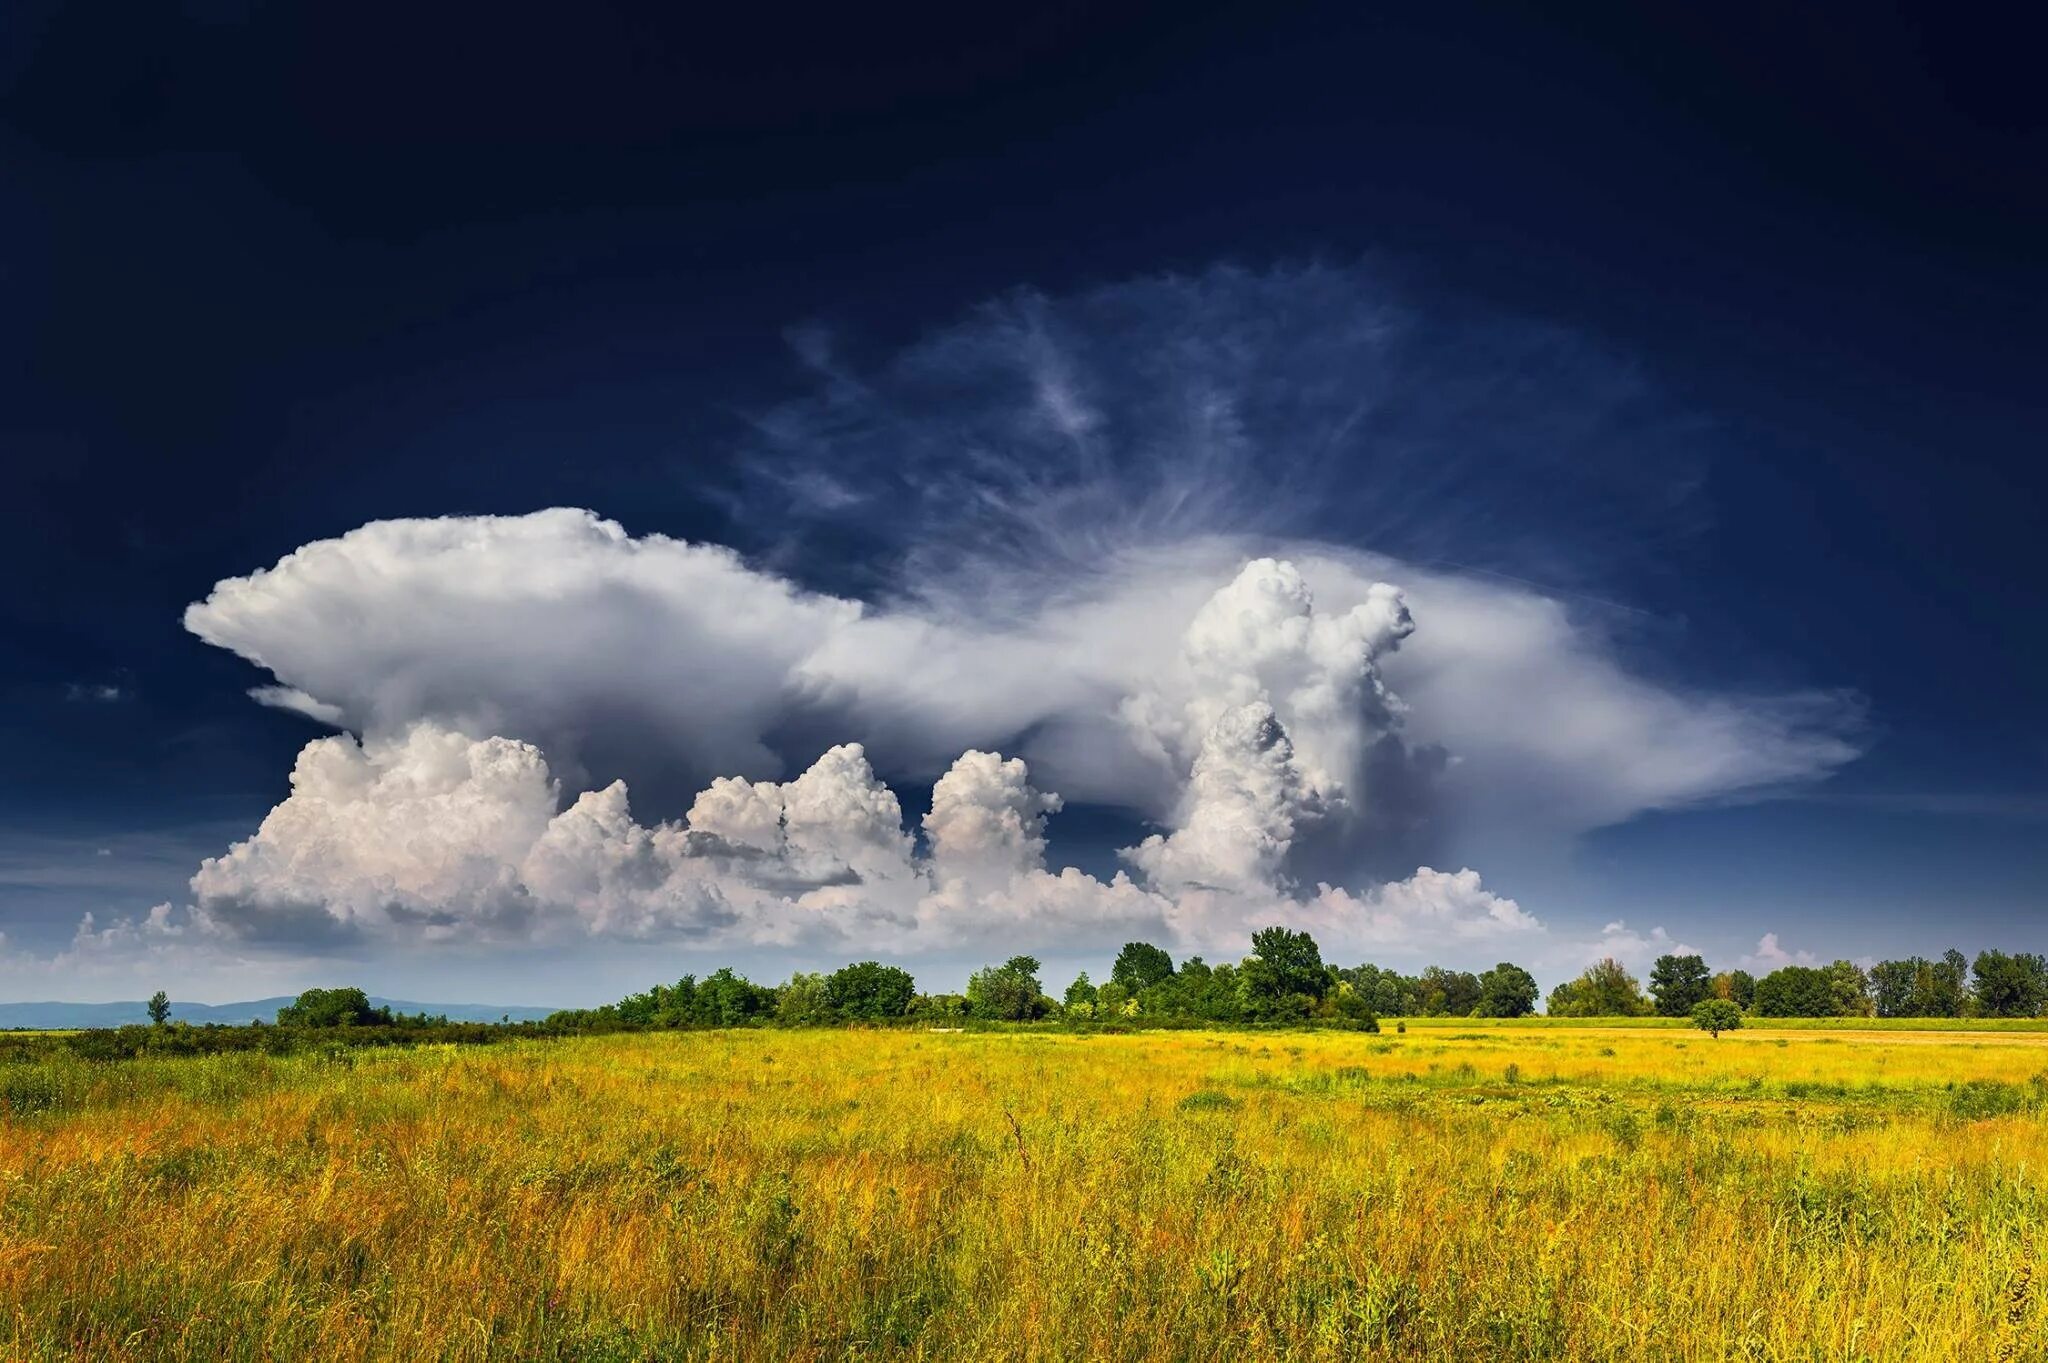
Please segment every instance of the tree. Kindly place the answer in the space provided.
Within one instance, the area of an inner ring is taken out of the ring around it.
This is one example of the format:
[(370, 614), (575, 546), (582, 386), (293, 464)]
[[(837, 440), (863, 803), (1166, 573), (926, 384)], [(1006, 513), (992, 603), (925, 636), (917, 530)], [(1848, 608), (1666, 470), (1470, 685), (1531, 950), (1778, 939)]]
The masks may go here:
[(897, 967), (866, 961), (846, 966), (832, 973), (825, 981), (826, 1002), (833, 1012), (845, 1020), (877, 1021), (904, 1017), (916, 992), (914, 979), (909, 973)]
[(1760, 1016), (1789, 1017), (1814, 1017), (1837, 1016), (1838, 999), (1836, 982), (1829, 970), (1812, 967), (1793, 965), (1775, 970), (1756, 983), (1751, 1011)]
[(1434, 1016), (1470, 1016), (1479, 1003), (1482, 988), (1478, 977), (1469, 972), (1455, 971), (1432, 965), (1424, 971), (1417, 983), (1421, 1012)]
[(1111, 980), (1134, 996), (1171, 978), (1175, 972), (1173, 962), (1166, 950), (1147, 943), (1131, 942), (1123, 946), (1113, 964)]
[(1032, 956), (1020, 955), (1011, 958), (1002, 965), (986, 967), (970, 976), (967, 992), (970, 1010), (978, 1017), (1015, 1021), (1028, 1020), (1039, 1015), (1039, 1001), (1042, 991), (1038, 977), (1040, 962)]
[(1098, 992), (1084, 969), (1067, 988), (1062, 1002), (1066, 1008), (1071, 1009), (1083, 1004), (1093, 1006), (1097, 1001)]
[(389, 1026), (393, 1020), (388, 1008), (372, 1007), (364, 991), (359, 988), (345, 987), (330, 989), (311, 989), (300, 994), (294, 1002), (279, 1009), (276, 1020), (280, 1026), (320, 1027)]
[(1539, 997), (1538, 984), (1530, 973), (1513, 963), (1502, 962), (1479, 976), (1479, 994), (1476, 1016), (1500, 1018), (1520, 1017), (1532, 1013)]
[(1711, 1036), (1717, 1038), (1722, 1031), (1739, 1029), (1742, 1025), (1743, 1017), (1741, 1009), (1730, 1000), (1718, 998), (1707, 998), (1696, 1003), (1689, 1014), (1698, 1029), (1708, 1031)]
[(1826, 968), (1836, 1016), (1870, 1016), (1872, 1011), (1868, 978), (1861, 968), (1847, 960), (1838, 960)]
[(1642, 1016), (1652, 1011), (1650, 1003), (1642, 994), (1639, 984), (1616, 959), (1609, 957), (1597, 962), (1574, 980), (1560, 984), (1551, 992), (1546, 1011), (1554, 1016), (1579, 1017), (1606, 1016)]
[(757, 985), (728, 967), (722, 967), (696, 986), (692, 1020), (702, 1025), (727, 1028), (745, 1025), (764, 1017), (775, 1009), (777, 1002), (776, 990)]
[(163, 1026), (169, 1021), (171, 1006), (166, 991), (158, 990), (147, 1003), (147, 1013), (151, 1023), (159, 1027)]
[(2039, 1013), (2048, 999), (2048, 960), (2031, 953), (2009, 954), (1997, 951), (1979, 952), (1971, 966), (1977, 1002), (1982, 1015), (1996, 1017), (2030, 1017)]
[(1666, 954), (1654, 961), (1649, 977), (1650, 991), (1655, 996), (1657, 1013), (1669, 1017), (1682, 1017), (1690, 1014), (1695, 1004), (1706, 998), (1711, 991), (1712, 977), (1702, 957), (1695, 954), (1684, 955)]
[(777, 991), (776, 1019), (778, 1023), (790, 1026), (815, 1026), (831, 1021), (833, 1011), (829, 1003), (826, 977), (820, 974), (797, 972)]
[(1381, 1028), (1364, 994), (1348, 981), (1340, 981), (1323, 1001), (1319, 1015), (1342, 1020), (1353, 1025), (1359, 1030), (1377, 1033)]
[(1245, 959), (1237, 973), (1238, 992), (1246, 1015), (1257, 1021), (1283, 1021), (1304, 1019), (1332, 986), (1330, 975), (1322, 963), (1319, 949), (1310, 934), (1272, 925), (1253, 934), (1253, 954)]
[(1341, 969), (1337, 973), (1366, 996), (1379, 1016), (1406, 1016), (1422, 1013), (1421, 980), (1370, 964)]
[(1873, 1004), (1877, 1016), (1887, 1018), (1915, 1016), (1915, 987), (1922, 973), (1930, 964), (1922, 958), (1915, 956), (1904, 960), (1879, 961), (1869, 972)]

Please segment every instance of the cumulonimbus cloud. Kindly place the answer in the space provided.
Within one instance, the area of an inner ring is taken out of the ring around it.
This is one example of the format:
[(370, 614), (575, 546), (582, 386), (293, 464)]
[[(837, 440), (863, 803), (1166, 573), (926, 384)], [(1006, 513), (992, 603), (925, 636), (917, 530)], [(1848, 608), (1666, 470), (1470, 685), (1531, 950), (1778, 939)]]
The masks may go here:
[[(1856, 754), (1854, 698), (1826, 692), (1756, 694), (1675, 684), (1632, 666), (1629, 616), (1499, 575), (1433, 567), (1440, 559), (1546, 565), (1568, 518), (1575, 561), (1682, 527), (1698, 472), (1689, 441), (1630, 368), (1551, 330), (1406, 310), (1366, 269), (1314, 267), (1148, 279), (1060, 298), (1015, 293), (874, 366), (857, 364), (816, 328), (795, 337), (814, 391), (758, 415), (731, 508), (769, 557), (629, 530), (585, 509), (373, 522), (220, 584), (186, 611), (187, 628), (270, 673), (252, 696), (354, 734), (308, 745), (287, 798), (258, 831), (194, 877), (196, 925), (237, 938), (530, 939), (563, 933), (942, 948), (1006, 924), (1084, 939), (1148, 926), (1185, 944), (1232, 940), (1254, 919), (1311, 922), (1335, 941), (1416, 947), (1535, 930), (1535, 919), (1461, 870), (1509, 842), (1553, 844), (1648, 811), (1745, 797), (1822, 777)], [(1057, 867), (1061, 802), (1111, 807), (1150, 825), (1108, 880)], [(920, 847), (883, 777), (934, 785)], [(865, 555), (802, 579), (811, 541), (869, 545)]]
[[(625, 776), (636, 788), (786, 774), (779, 733), (859, 741), (896, 771), (929, 777), (969, 747), (1012, 749), (1068, 798), (1123, 806), (1163, 821), (1181, 797), (1185, 765), (1225, 711), (1259, 689), (1282, 711), (1293, 745), (1321, 764), (1376, 773), (1395, 808), (1362, 808), (1374, 818), (1410, 813), (1448, 831), (1484, 819), (1566, 836), (1638, 814), (1814, 778), (1855, 755), (1840, 696), (1704, 694), (1646, 680), (1620, 663), (1609, 624), (1521, 586), (1434, 572), (1323, 546), (1297, 546), (1289, 561), (1244, 558), (1238, 545), (1212, 541), (1105, 566), (1102, 579), (1021, 619), (979, 621), (820, 596), (719, 550), (654, 536), (637, 539), (588, 512), (557, 510), (528, 515), (378, 523), (297, 551), (269, 570), (224, 582), (186, 615), (194, 632), (269, 669), (296, 709), (379, 738), (427, 721), (454, 731), (534, 742), (579, 786)], [(1390, 579), (1425, 626), (1412, 640), (1393, 614)], [(1387, 752), (1396, 693), (1405, 748)], [(1414, 767), (1448, 758), (1439, 782)], [(1311, 767), (1301, 777), (1312, 792), (1328, 780)]]
[[(461, 714), (404, 713), (398, 688), (344, 665), (341, 651), (312, 650), (348, 685), (320, 702), (368, 715), (361, 742), (345, 735), (307, 745), (291, 791), (253, 837), (208, 861), (193, 879), (196, 915), (209, 931), (244, 940), (537, 940), (577, 935), (672, 936), (710, 943), (948, 951), (1000, 930), (1073, 945), (1145, 932), (1214, 950), (1264, 921), (1310, 924), (1332, 946), (1421, 949), (1537, 930), (1541, 924), (1472, 873), (1430, 870), (1353, 887), (1314, 873), (1316, 840), (1346, 845), (1378, 828), (1389, 801), (1401, 803), (1459, 765), (1422, 760), (1432, 720), (1457, 733), (1466, 726), (1431, 714), (1432, 687), (1418, 697), (1393, 682), (1397, 663), (1427, 648), (1432, 616), (1415, 613), (1402, 590), (1365, 576), (1361, 560), (1316, 560), (1314, 571), (1339, 588), (1333, 605), (1312, 590), (1308, 572), (1282, 559), (1254, 558), (1184, 603), (1165, 656), (1136, 656), (1146, 631), (1132, 630), (1131, 646), (1107, 656), (1076, 646), (1101, 618), (1158, 614), (1179, 588), (1076, 605), (1004, 636), (998, 651), (1029, 662), (1038, 695), (1026, 706), (1005, 685), (977, 693), (979, 673), (959, 665), (923, 677), (918, 652), (886, 671), (892, 689), (846, 675), (849, 660), (909, 632), (955, 663), (974, 653), (956, 624), (812, 599), (789, 584), (747, 582), (743, 603), (772, 603), (784, 632), (774, 648), (733, 648), (756, 675), (757, 733), (723, 740), (739, 751), (765, 748), (777, 697), (816, 712), (829, 695), (848, 728), (917, 702), (923, 685), (940, 684), (983, 734), (1089, 732), (1102, 771), (1091, 791), (1157, 810), (1161, 830), (1123, 853), (1134, 874), (1107, 880), (1047, 866), (1047, 821), (1062, 797), (1035, 785), (1031, 762), (979, 747), (958, 754), (938, 777), (918, 852), (893, 794), (858, 741), (833, 745), (791, 780), (734, 774), (712, 778), (690, 802), (686, 815), (642, 824), (631, 811), (624, 780), (585, 790), (563, 805), (564, 791), (541, 747), (524, 736), (465, 733)], [(405, 584), (412, 571), (390, 543), (430, 544), (434, 571), (478, 571), (504, 542), (518, 546), (515, 617), (531, 625), (553, 608), (519, 583), (547, 579), (563, 610), (605, 593), (603, 582), (630, 581), (670, 554), (682, 572), (704, 567), (692, 547), (664, 541), (640, 548), (615, 527), (567, 512), (522, 520), (481, 520), (432, 532), (366, 527), (383, 580)], [(222, 641), (259, 622), (294, 622), (249, 654), (278, 662), (294, 653), (298, 620), (335, 618), (333, 594), (363, 577), (335, 566), (354, 552), (345, 539), (301, 558), (323, 565), (304, 578), (291, 560), (194, 608), (194, 627)], [(1684, 700), (1627, 678), (1597, 654), (1556, 664), (1582, 704), (1636, 705), (1645, 712), (1558, 749), (1574, 759), (1596, 742), (1686, 741)], [(518, 686), (492, 686), (520, 637), (498, 644), (493, 668), (469, 659), (469, 713), (547, 733), (546, 714), (522, 710)], [(1758, 771), (1778, 780), (1801, 769), (1769, 743), (1807, 741), (1763, 726), (1755, 768), (1708, 768), (1715, 793)], [(619, 688), (635, 675), (630, 641), (580, 636), (607, 674), (591, 682)], [(726, 614), (693, 595), (686, 612), (695, 648), (713, 647)], [(1526, 619), (1492, 700), (1528, 681)], [(567, 573), (548, 578), (531, 561), (550, 535), (572, 545)], [(1699, 768), (1679, 763), (1656, 797), (1695, 798)], [(455, 666), (445, 645), (394, 670), (411, 679)], [(312, 696), (311, 669), (279, 670), (280, 683)], [(1540, 775), (1541, 736), (1509, 749)], [(276, 603), (305, 591), (321, 599), (304, 618)], [(712, 581), (752, 571), (721, 556)], [(1643, 788), (1605, 795), (1614, 808), (1644, 799)], [(657, 585), (640, 594), (657, 616), (667, 596)], [(1642, 780), (1640, 751), (1621, 779)], [(675, 691), (669, 702), (686, 714), (691, 696)], [(412, 694), (454, 692), (445, 679)]]

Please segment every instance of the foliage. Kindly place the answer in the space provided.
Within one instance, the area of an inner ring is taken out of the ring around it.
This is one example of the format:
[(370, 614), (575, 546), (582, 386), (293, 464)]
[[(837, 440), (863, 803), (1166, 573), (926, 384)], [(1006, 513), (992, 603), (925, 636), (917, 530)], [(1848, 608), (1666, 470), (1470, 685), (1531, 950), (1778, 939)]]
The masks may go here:
[(1742, 1010), (1730, 1000), (1718, 998), (1706, 998), (1695, 1003), (1689, 1014), (1695, 1026), (1717, 1038), (1721, 1032), (1739, 1029), (1742, 1025), (1743, 1017)]
[(390, 1010), (384, 1007), (372, 1007), (363, 989), (352, 987), (326, 989), (318, 988), (302, 992), (294, 1002), (279, 1009), (276, 1018), (278, 1026), (322, 1028), (362, 1026), (389, 1026), (394, 1021)]
[(1708, 997), (1712, 990), (1712, 976), (1703, 958), (1695, 954), (1682, 955), (1666, 954), (1654, 961), (1649, 977), (1650, 992), (1654, 996), (1656, 1011), (1663, 1016), (1683, 1017), (1691, 1014), (1695, 1004)]
[(1511, 963), (1502, 962), (1480, 975), (1477, 1005), (1473, 1012), (1475, 1016), (1494, 1018), (1515, 1018), (1533, 1013), (1539, 996), (1538, 984), (1529, 972)]
[(1452, 970), (1437, 966), (1427, 967), (1417, 982), (1417, 992), (1421, 1014), (1436, 1016), (1471, 1016), (1481, 1002), (1482, 986), (1479, 978), (1470, 972)]
[(1831, 984), (1825, 972), (1815, 967), (1791, 965), (1772, 971), (1757, 982), (1750, 1011), (1760, 1016), (1834, 1016), (1834, 997)]
[(1636, 979), (1613, 957), (1595, 963), (1575, 979), (1559, 985), (1551, 992), (1546, 1010), (1553, 1017), (1643, 1016), (1652, 1012), (1652, 1005), (1643, 995)]
[(1175, 972), (1171, 956), (1162, 948), (1142, 942), (1128, 942), (1121, 948), (1112, 966), (1111, 980), (1132, 995), (1140, 995), (1147, 989), (1170, 979)]
[(171, 1006), (167, 993), (162, 990), (157, 990), (147, 1003), (147, 1014), (152, 1024), (158, 1026), (163, 1026), (170, 1020)]
[(826, 979), (826, 1002), (830, 1015), (843, 1020), (876, 1022), (905, 1017), (916, 994), (915, 980), (906, 970), (872, 961), (844, 966)]
[(1046, 1015), (1049, 1011), (1038, 976), (1040, 964), (1035, 957), (1017, 954), (1000, 966), (986, 967), (970, 976), (966, 994), (972, 1016), (996, 1020), (1022, 1021)]
[(2048, 959), (2033, 953), (2007, 953), (1988, 949), (1978, 954), (1971, 966), (1976, 1002), (1983, 1015), (1993, 1017), (2029, 1017), (2039, 1015), (2048, 1001)]
[(1309, 934), (1274, 925), (1253, 933), (1253, 954), (1240, 965), (1237, 982), (1240, 1005), (1246, 1018), (1258, 1022), (1297, 1021), (1308, 1017), (1333, 984), (1329, 972), (1325, 971), (1318, 946)]
[(1749, 972), (1738, 969), (1714, 975), (1709, 991), (1713, 997), (1732, 1001), (1739, 1007), (1746, 1009), (1753, 1003), (1755, 984), (1754, 978)]

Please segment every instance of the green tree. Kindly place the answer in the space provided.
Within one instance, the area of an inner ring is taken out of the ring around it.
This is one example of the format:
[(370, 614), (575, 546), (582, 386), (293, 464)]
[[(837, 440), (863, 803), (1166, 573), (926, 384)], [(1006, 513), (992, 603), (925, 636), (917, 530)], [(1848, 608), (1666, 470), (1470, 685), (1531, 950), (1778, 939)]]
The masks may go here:
[(1683, 955), (1665, 954), (1654, 961), (1649, 978), (1650, 991), (1655, 998), (1657, 1013), (1669, 1017), (1683, 1017), (1690, 1014), (1695, 1005), (1711, 993), (1712, 976), (1701, 956), (1694, 954)]
[(969, 1006), (975, 1016), (1003, 1020), (1027, 1020), (1040, 1015), (1040, 998), (1043, 992), (1038, 977), (1040, 962), (1027, 954), (1011, 957), (1004, 965), (986, 967), (970, 976), (967, 991)]
[(1479, 1003), (1481, 987), (1478, 977), (1469, 972), (1456, 971), (1438, 966), (1429, 966), (1417, 980), (1420, 1012), (1433, 1016), (1470, 1016)]
[(1331, 986), (1331, 976), (1323, 965), (1319, 949), (1310, 934), (1272, 925), (1253, 934), (1253, 952), (1238, 969), (1238, 990), (1245, 1014), (1256, 1021), (1287, 1021), (1305, 1019)]
[(1479, 994), (1476, 1015), (1484, 1017), (1509, 1018), (1524, 1016), (1533, 1013), (1539, 996), (1539, 988), (1531, 973), (1511, 963), (1502, 962), (1479, 976)]
[(1826, 968), (1836, 1016), (1870, 1016), (1873, 1010), (1868, 977), (1860, 967), (1848, 960), (1838, 960)]
[(1822, 1017), (1839, 1015), (1837, 983), (1828, 969), (1794, 965), (1782, 967), (1756, 982), (1751, 1012), (1760, 1016), (1787, 1017)]
[(728, 967), (722, 967), (696, 986), (692, 1020), (701, 1025), (728, 1028), (742, 1026), (762, 1020), (776, 1009), (777, 995), (773, 988), (757, 985)]
[(2008, 954), (2000, 951), (1982, 951), (1971, 966), (1977, 1004), (1982, 1015), (1996, 1017), (2029, 1017), (2037, 1015), (2048, 1000), (2048, 960), (2031, 953)]
[(1730, 1000), (1718, 998), (1707, 998), (1696, 1003), (1690, 1013), (1693, 1023), (1698, 1029), (1707, 1031), (1715, 1038), (1723, 1031), (1739, 1029), (1742, 1025), (1743, 1017), (1741, 1009)]
[(147, 1014), (152, 1024), (161, 1028), (169, 1021), (171, 1008), (167, 993), (160, 989), (150, 999), (147, 1004)]
[(1350, 1023), (1359, 1030), (1376, 1033), (1380, 1031), (1379, 1023), (1365, 995), (1350, 982), (1340, 980), (1332, 991), (1325, 997), (1320, 1011), (1320, 1015)]
[(1876, 1016), (1886, 1018), (1914, 1016), (1916, 985), (1930, 963), (1917, 956), (1902, 960), (1879, 961), (1869, 972), (1872, 1000)]
[(1925, 962), (1923, 967), (1915, 972), (1912, 995), (1907, 1015), (1933, 1017), (1961, 1017), (1969, 1000), (1969, 963), (1961, 952), (1951, 948), (1938, 960)]
[(1551, 992), (1546, 1011), (1554, 1017), (1647, 1016), (1652, 1006), (1643, 995), (1636, 979), (1614, 958), (1609, 957), (1595, 963), (1575, 979), (1559, 985)]
[(817, 1026), (832, 1020), (833, 1012), (828, 999), (826, 978), (822, 974), (797, 972), (777, 991), (776, 1022), (788, 1026)]
[(294, 1002), (279, 1009), (276, 1020), (280, 1026), (316, 1027), (391, 1026), (392, 1018), (388, 1008), (372, 1007), (364, 991), (353, 986), (329, 989), (311, 989), (300, 994)]
[(1098, 991), (1084, 969), (1066, 989), (1063, 999), (1064, 1006), (1071, 1009), (1083, 1004), (1094, 1006), (1098, 1000)]
[(1149, 943), (1131, 942), (1123, 946), (1113, 964), (1111, 979), (1134, 997), (1170, 978), (1174, 975), (1173, 961), (1166, 951)]
[(871, 961), (847, 965), (832, 973), (826, 980), (826, 997), (829, 1008), (841, 1018), (858, 1021), (882, 1021), (905, 1016), (916, 993), (914, 978), (905, 970)]

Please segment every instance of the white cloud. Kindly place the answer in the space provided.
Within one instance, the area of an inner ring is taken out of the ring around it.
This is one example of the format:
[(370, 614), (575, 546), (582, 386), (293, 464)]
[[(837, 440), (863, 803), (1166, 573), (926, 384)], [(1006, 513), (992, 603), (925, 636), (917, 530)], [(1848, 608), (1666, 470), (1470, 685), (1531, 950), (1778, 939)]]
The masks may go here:
[[(977, 946), (993, 937), (1029, 946), (1100, 949), (1137, 934), (1161, 937), (1183, 950), (1240, 951), (1251, 929), (1273, 921), (1311, 926), (1332, 950), (1411, 950), (1541, 930), (1514, 902), (1486, 892), (1475, 873), (1422, 870), (1406, 880), (1353, 893), (1324, 885), (1308, 898), (1287, 891), (1274, 857), (1196, 883), (1165, 872), (1103, 881), (1071, 868), (1046, 870), (1044, 821), (1061, 799), (1035, 788), (1023, 761), (977, 750), (963, 754), (937, 783), (925, 826), (931, 854), (915, 856), (894, 794), (876, 779), (859, 745), (835, 746), (788, 784), (719, 780), (700, 795), (686, 820), (643, 825), (633, 818), (623, 782), (582, 794), (558, 812), (559, 787), (537, 748), (498, 736), (477, 740), (424, 723), (394, 738), (322, 738), (306, 745), (294, 773), (292, 793), (252, 836), (195, 874), (190, 932), (243, 947), (318, 950), (345, 943), (570, 942), (580, 939), (675, 939), (704, 945), (886, 949), (906, 957)], [(162, 908), (146, 922), (82, 928), (80, 941), (102, 951), (182, 936), (188, 928)], [(1183, 857), (1216, 834), (1205, 798), (1154, 858), (1132, 851), (1135, 863)], [(1285, 744), (1268, 710), (1263, 723)]]
[(1698, 949), (1676, 939), (1662, 926), (1655, 926), (1647, 935), (1631, 927), (1623, 919), (1605, 923), (1598, 937), (1589, 940), (1555, 942), (1541, 955), (1541, 963), (1568, 975), (1603, 959), (1611, 958), (1619, 961), (1641, 977), (1657, 957), (1665, 955), (1698, 955)]
[[(523, 516), (378, 523), (290, 554), (273, 570), (225, 582), (187, 614), (194, 631), (273, 669), (265, 702), (351, 723), (364, 734), (307, 744), (283, 802), (254, 837), (206, 863), (192, 882), (200, 914), (227, 932), (292, 939), (532, 940), (579, 933), (779, 944), (836, 940), (923, 950), (1007, 921), (1085, 935), (1149, 922), (1212, 949), (1266, 919), (1316, 921), (1337, 942), (1382, 949), (1534, 930), (1536, 920), (1465, 872), (1392, 873), (1510, 832), (1556, 839), (1632, 815), (1820, 775), (1854, 751), (1813, 699), (1695, 695), (1644, 680), (1621, 666), (1608, 628), (1528, 589), (1308, 544), (1283, 557), (1248, 557), (1228, 539), (1116, 557), (1023, 614), (978, 619), (937, 597), (878, 608), (807, 592), (720, 549), (631, 535), (587, 513), (559, 510)], [(1123, 852), (1138, 880), (1046, 871), (1045, 817), (1061, 806), (1027, 779), (1154, 818), (1162, 830)], [(924, 827), (932, 855), (917, 859), (895, 796), (870, 766), (874, 752), (910, 774), (942, 771)], [(619, 775), (692, 780), (682, 820), (638, 823)], [(769, 736), (817, 733), (824, 755), (787, 782)], [(1662, 944), (1613, 925), (1597, 949), (1629, 958)]]
[(934, 786), (931, 807), (922, 822), (930, 845), (931, 861), (941, 879), (974, 883), (999, 882), (1043, 867), (1046, 849), (1045, 816), (1063, 805), (1059, 795), (1040, 792), (1030, 785), (1027, 765), (1019, 758), (1004, 759), (1000, 754), (971, 750), (963, 754)]
[(1815, 966), (1821, 963), (1811, 951), (1787, 952), (1782, 946), (1777, 932), (1769, 932), (1761, 936), (1754, 951), (1740, 958), (1743, 968), (1759, 975), (1770, 972), (1788, 965)]
[(966, 748), (1013, 750), (1067, 797), (1174, 819), (1194, 757), (1226, 710), (1263, 699), (1286, 728), (1305, 790), (1373, 833), (1348, 840), (1417, 854), (1485, 855), (1487, 838), (1559, 839), (1635, 815), (1816, 778), (1852, 756), (1853, 707), (1835, 696), (1704, 694), (1646, 680), (1621, 664), (1613, 623), (1516, 584), (1436, 572), (1327, 546), (1293, 544), (1286, 559), (1249, 557), (1239, 541), (1213, 540), (1109, 557), (1014, 615), (973, 615), (958, 601), (904, 599), (882, 609), (808, 592), (721, 549), (626, 532), (585, 512), (557, 510), (526, 516), (383, 522), (295, 551), (271, 570), (224, 582), (186, 616), (195, 633), (273, 670), (269, 699), (369, 734), (400, 733), (418, 721), (539, 744), (573, 788), (624, 778), (672, 807), (716, 776), (776, 779), (793, 759), (853, 739), (894, 770), (929, 779)]
[(250, 687), (247, 694), (259, 704), (300, 714), (322, 723), (339, 727), (343, 724), (346, 717), (341, 707), (318, 700), (297, 687), (273, 686)]
[(1210, 726), (1194, 758), (1176, 828), (1169, 834), (1152, 836), (1123, 854), (1155, 883), (1170, 888), (1209, 888), (1243, 892), (1279, 884), (1286, 858), (1302, 825), (1320, 815), (1322, 807), (1300, 772), (1291, 740), (1269, 704), (1257, 699), (1221, 713)]

